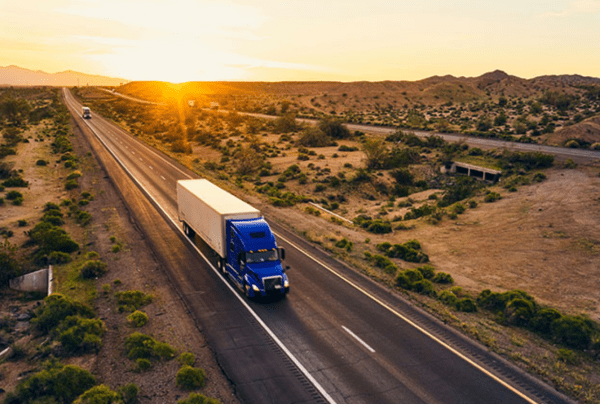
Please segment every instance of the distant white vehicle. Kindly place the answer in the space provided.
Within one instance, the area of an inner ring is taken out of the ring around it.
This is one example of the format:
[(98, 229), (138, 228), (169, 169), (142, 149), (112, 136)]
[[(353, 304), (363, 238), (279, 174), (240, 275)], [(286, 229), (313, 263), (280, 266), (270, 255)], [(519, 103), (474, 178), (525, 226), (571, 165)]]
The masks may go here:
[(83, 111), (82, 116), (84, 119), (90, 119), (92, 118), (91, 113), (91, 111), (89, 107), (83, 107)]

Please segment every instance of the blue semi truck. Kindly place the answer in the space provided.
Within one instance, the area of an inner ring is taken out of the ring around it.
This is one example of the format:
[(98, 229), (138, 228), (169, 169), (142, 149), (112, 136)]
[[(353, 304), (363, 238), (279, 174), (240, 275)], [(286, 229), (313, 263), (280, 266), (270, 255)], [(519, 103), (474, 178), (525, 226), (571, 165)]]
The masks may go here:
[(204, 179), (177, 181), (178, 214), (186, 235), (193, 239), (196, 234), (217, 254), (217, 267), (227, 276), (250, 298), (260, 296), (285, 296), (289, 291), (289, 280), (285, 271), (290, 267), (283, 267), (281, 262), (285, 257), (285, 250), (277, 247), (275, 238), (268, 224), (257, 209)]

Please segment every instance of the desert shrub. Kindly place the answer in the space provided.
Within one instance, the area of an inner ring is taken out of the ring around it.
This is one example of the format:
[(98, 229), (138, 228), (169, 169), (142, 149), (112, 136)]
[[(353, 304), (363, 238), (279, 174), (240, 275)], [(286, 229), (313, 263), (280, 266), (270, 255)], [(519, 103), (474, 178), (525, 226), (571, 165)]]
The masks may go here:
[(384, 234), (392, 232), (391, 223), (388, 223), (390, 222), (379, 220), (375, 220), (368, 224), (368, 225), (366, 229), (368, 231), (375, 234)]
[(530, 300), (522, 298), (515, 298), (508, 302), (504, 313), (504, 317), (509, 324), (513, 324), (519, 326), (527, 326), (529, 322), (534, 315), (536, 308), (534, 302)]
[(79, 316), (69, 316), (61, 323), (58, 332), (58, 339), (67, 352), (72, 354), (93, 352), (97, 353), (102, 345), (101, 338), (105, 331), (105, 327), (102, 320), (95, 318), (93, 319), (83, 318)]
[(16, 246), (12, 246), (8, 241), (5, 241), (4, 244), (0, 244), (0, 254), (0, 288), (9, 285), (9, 280), (16, 276), (20, 275), (21, 271), (21, 266), (16, 258)]
[(82, 173), (79, 171), (78, 170), (71, 172), (66, 178), (66, 180), (73, 180), (78, 178), (82, 176)]
[(90, 223), (92, 219), (92, 215), (89, 212), (81, 210), (77, 212), (76, 219), (78, 223), (84, 226), (85, 226)]
[(456, 307), (456, 304), (458, 300), (458, 298), (455, 294), (450, 291), (446, 290), (444, 290), (438, 295), (438, 299), (448, 306), (451, 306)]
[(81, 265), (80, 272), (82, 278), (86, 279), (90, 279), (99, 277), (103, 275), (107, 272), (107, 264), (99, 260), (88, 260)]
[(464, 312), (475, 312), (477, 311), (477, 307), (476, 302), (472, 299), (468, 297), (464, 297), (456, 301), (455, 306), (457, 310)]
[(15, 177), (11, 177), (1, 183), (5, 187), (24, 187), (22, 188), (28, 187), (29, 183), (29, 182), (18, 176), (13, 176)]
[(5, 196), (6, 199), (9, 200), (23, 199), (23, 195), (21, 192), (13, 190), (14, 191), (9, 191)]
[(72, 261), (72, 259), (70, 255), (66, 253), (58, 251), (54, 251), (49, 254), (48, 259), (48, 263), (54, 265), (56, 265), (68, 263)]
[(594, 330), (594, 326), (591, 320), (578, 316), (563, 316), (553, 321), (551, 327), (554, 338), (559, 342), (571, 348), (580, 349), (585, 349), (589, 347), (592, 340)]
[(127, 321), (135, 327), (141, 327), (145, 325), (149, 320), (148, 315), (142, 311), (137, 310), (127, 316)]
[(137, 402), (137, 398), (139, 393), (139, 387), (134, 383), (129, 383), (122, 386), (120, 386), (118, 390), (120, 394), (124, 404), (133, 404)]
[(345, 238), (342, 238), (342, 239), (336, 242), (335, 245), (336, 247), (344, 249), (349, 252), (352, 251), (353, 245), (353, 243)]
[(70, 179), (72, 180), (68, 180), (65, 184), (65, 189), (70, 190), (77, 188), (79, 186), (76, 180), (74, 179)]
[(547, 338), (551, 337), (552, 331), (551, 326), (554, 321), (562, 317), (561, 313), (555, 309), (551, 308), (542, 308), (536, 312), (529, 322), (530, 328), (535, 332)]
[(404, 271), (404, 273), (408, 278), (411, 282), (411, 284), (413, 284), (420, 281), (424, 279), (424, 278), (420, 271), (419, 271), (415, 269), (408, 269)]
[(411, 281), (406, 274), (402, 271), (403, 272), (398, 272), (394, 280), (395, 287), (396, 286), (405, 289), (410, 290), (412, 286), (412, 282)]
[(35, 166), (45, 166), (49, 163), (46, 160), (40, 159), (38, 160), (37, 160), (35, 164), (37, 165)]
[(352, 135), (345, 125), (340, 120), (332, 118), (327, 117), (320, 120), (317, 126), (320, 130), (323, 133), (330, 138), (335, 139), (341, 139), (350, 138)]
[(131, 359), (160, 359), (167, 360), (172, 359), (175, 355), (175, 349), (165, 343), (157, 341), (153, 338), (147, 335), (136, 332), (126, 338), (125, 345), (127, 356)]
[(131, 290), (127, 291), (119, 292), (115, 294), (116, 298), (117, 298), (118, 308), (120, 312), (126, 311), (130, 311), (132, 312), (152, 302), (154, 296), (149, 295), (137, 290)]
[(149, 359), (145, 358), (138, 358), (134, 361), (136, 361), (137, 369), (135, 369), (139, 372), (143, 372), (148, 370), (152, 367), (152, 363)]
[(435, 273), (435, 269), (433, 266), (429, 265), (424, 265), (417, 268), (416, 269), (420, 271), (424, 278), (425, 279), (431, 279), (434, 277)]
[(122, 404), (121, 396), (116, 392), (111, 390), (108, 386), (102, 384), (93, 387), (82, 394), (73, 404)]
[(213, 398), (209, 398), (201, 394), (197, 393), (190, 393), (189, 397), (188, 398), (177, 401), (177, 404), (221, 404), (219, 400)]
[(437, 293), (433, 285), (430, 280), (425, 279), (421, 280), (413, 283), (412, 288), (412, 290), (420, 294), (431, 296), (432, 296), (436, 297)]
[(34, 330), (42, 334), (46, 334), (59, 327), (60, 323), (64, 321), (67, 317), (74, 316), (79, 316), (85, 318), (94, 318), (94, 311), (87, 305), (74, 301), (63, 295), (54, 293), (44, 299), (44, 304), (34, 311), (35, 316), (31, 321)]
[(16, 387), (14, 403), (42, 403), (53, 404), (57, 403), (68, 404), (72, 403), (75, 399), (86, 391), (94, 386), (95, 382), (94, 376), (88, 371), (73, 365), (62, 365), (57, 362), (45, 362), (44, 369), (23, 381)]
[(177, 360), (183, 365), (193, 366), (193, 365), (195, 361), (195, 356), (193, 353), (189, 352), (185, 352), (181, 353)]
[(456, 177), (455, 182), (451, 185), (447, 187), (442, 197), (438, 202), (438, 206), (445, 207), (457, 202), (461, 201), (472, 196), (480, 185), (471, 177)]
[(387, 244), (383, 243), (377, 246), (379, 249), (385, 253), (385, 255), (391, 258), (399, 258), (409, 262), (416, 262), (421, 263), (428, 262), (429, 258), (426, 254), (421, 251), (421, 247), (420, 243), (416, 240), (410, 240), (402, 244), (396, 244), (392, 245), (388, 243)]
[(360, 150), (358, 148), (358, 147), (349, 146), (345, 145), (340, 145), (338, 149), (338, 151), (343, 152), (352, 152)]
[(189, 390), (193, 390), (201, 388), (205, 385), (205, 374), (202, 368), (194, 368), (188, 365), (183, 365), (177, 373), (176, 376), (176, 382), (177, 386)]
[(432, 281), (436, 283), (443, 284), (452, 284), (455, 282), (454, 281), (451, 275), (447, 273), (442, 272), (438, 272), (433, 276)]
[(494, 202), (502, 198), (500, 194), (496, 192), (490, 192), (486, 194), (484, 198), (484, 201), (488, 203)]
[(332, 138), (324, 134), (318, 127), (309, 127), (303, 131), (298, 139), (298, 144), (305, 147), (321, 147), (330, 146), (332, 143)]
[(534, 299), (530, 295), (523, 291), (517, 290), (512, 290), (500, 293), (496, 292), (491, 292), (488, 288), (479, 294), (477, 298), (477, 305), (480, 307), (493, 312), (503, 312), (506, 308), (509, 302), (515, 299), (525, 299), (534, 302)]
[(306, 208), (305, 206), (305, 212), (306, 212), (312, 215), (317, 216), (321, 216), (321, 211), (311, 206), (307, 206)]
[(544, 173), (538, 172), (533, 177), (533, 181), (536, 182), (540, 182), (544, 181), (547, 177)]

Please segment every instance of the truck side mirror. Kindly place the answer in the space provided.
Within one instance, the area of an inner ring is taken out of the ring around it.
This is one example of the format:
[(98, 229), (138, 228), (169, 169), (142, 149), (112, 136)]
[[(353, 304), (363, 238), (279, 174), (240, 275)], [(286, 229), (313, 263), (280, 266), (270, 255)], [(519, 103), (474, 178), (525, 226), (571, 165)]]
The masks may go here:
[(285, 258), (285, 249), (281, 247), (279, 250), (280, 260), (284, 260)]
[(285, 267), (285, 271), (287, 271), (291, 269), (289, 265), (286, 265)]

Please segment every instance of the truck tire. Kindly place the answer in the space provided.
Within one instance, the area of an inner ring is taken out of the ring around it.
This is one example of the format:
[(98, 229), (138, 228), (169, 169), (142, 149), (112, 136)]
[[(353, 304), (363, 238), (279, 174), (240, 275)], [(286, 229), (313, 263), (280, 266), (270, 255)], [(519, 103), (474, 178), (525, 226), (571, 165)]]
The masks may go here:
[(250, 292), (250, 287), (245, 281), (244, 283), (244, 293), (246, 297), (246, 298), (251, 299)]
[(193, 236), (193, 232), (189, 226), (188, 226), (186, 222), (183, 222), (183, 227), (185, 235), (190, 238)]

